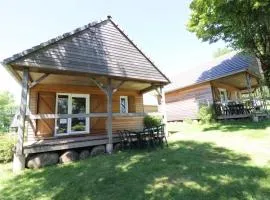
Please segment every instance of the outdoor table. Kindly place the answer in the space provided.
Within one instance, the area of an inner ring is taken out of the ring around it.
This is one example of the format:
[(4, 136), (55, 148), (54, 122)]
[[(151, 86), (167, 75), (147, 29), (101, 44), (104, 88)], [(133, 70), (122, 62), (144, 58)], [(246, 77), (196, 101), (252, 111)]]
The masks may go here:
[(143, 144), (144, 140), (143, 141), (143, 136), (147, 135), (151, 135), (150, 134), (148, 129), (143, 129), (145, 130), (134, 130), (130, 131), (130, 134), (136, 135), (136, 138), (137, 136), (139, 148), (141, 148)]

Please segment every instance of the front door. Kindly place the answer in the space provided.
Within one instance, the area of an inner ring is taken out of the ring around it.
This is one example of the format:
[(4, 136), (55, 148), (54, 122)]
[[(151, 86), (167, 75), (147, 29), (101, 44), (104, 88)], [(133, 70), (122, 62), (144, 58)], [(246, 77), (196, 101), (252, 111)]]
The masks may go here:
[[(88, 114), (89, 112), (89, 95), (87, 94), (75, 94), (59, 93), (57, 94), (56, 103), (56, 110), (57, 114)], [(56, 121), (55, 132), (56, 135), (65, 135), (83, 133), (89, 133), (89, 117), (69, 117), (65, 118), (61, 118), (54, 120)]]
[[(54, 114), (55, 112), (55, 105), (56, 97), (55, 93), (51, 92), (39, 92), (38, 97), (38, 104), (37, 113), (40, 114)], [(52, 137), (54, 133), (55, 122), (54, 119), (40, 119), (38, 120), (37, 121), (37, 130), (36, 135), (42, 137)]]
[(228, 97), (226, 89), (220, 88), (219, 87), (219, 91), (221, 103), (227, 103), (228, 101)]

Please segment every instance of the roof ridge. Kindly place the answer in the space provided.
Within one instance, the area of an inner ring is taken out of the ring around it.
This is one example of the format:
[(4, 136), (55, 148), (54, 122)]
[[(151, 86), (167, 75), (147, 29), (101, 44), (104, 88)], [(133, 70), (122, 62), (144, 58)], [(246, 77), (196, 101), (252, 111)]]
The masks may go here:
[(41, 43), (23, 51), (19, 53), (12, 55), (12, 56), (1, 61), (2, 64), (7, 64), (21, 58), (33, 53), (39, 50), (55, 43), (62, 40), (72, 36), (83, 31), (87, 29), (98, 25), (110, 19), (108, 18), (109, 19), (100, 20), (99, 22), (95, 21), (89, 23), (85, 25), (72, 30), (72, 31), (67, 32), (62, 34), (58, 36)]

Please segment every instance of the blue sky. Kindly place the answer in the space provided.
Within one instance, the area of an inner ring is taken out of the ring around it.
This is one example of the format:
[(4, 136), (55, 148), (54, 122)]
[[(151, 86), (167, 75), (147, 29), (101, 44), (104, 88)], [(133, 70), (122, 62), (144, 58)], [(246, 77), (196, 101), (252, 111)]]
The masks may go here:
[[(210, 45), (199, 41), (193, 33), (189, 33), (186, 29), (186, 25), (190, 14), (189, 7), (190, 0), (169, 0), (165, 1), (149, 0), (148, 1), (142, 0), (131, 1), (127, 0), (82, 0), (78, 1), (67, 0), (63, 1), (59, 0), (30, 0), (20, 1), (10, 0), (8, 1), (0, 0), (0, 22), (1, 26), (0, 33), (0, 60), (64, 33), (93, 21), (105, 19), (107, 15), (111, 15), (113, 19), (124, 31), (154, 62), (162, 71), (170, 77), (171, 75), (185, 71), (211, 59), (214, 51), (220, 47), (226, 46), (222, 42)], [(1, 67), (0, 72), (0, 90), (9, 90), (19, 98), (20, 88)]]

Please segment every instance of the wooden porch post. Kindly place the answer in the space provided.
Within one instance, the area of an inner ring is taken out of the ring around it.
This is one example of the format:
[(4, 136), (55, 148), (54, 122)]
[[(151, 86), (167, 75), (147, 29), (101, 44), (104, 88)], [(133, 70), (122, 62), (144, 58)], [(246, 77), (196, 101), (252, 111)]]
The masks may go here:
[[(250, 76), (247, 72), (246, 74), (247, 88), (248, 88), (249, 98), (251, 102), (251, 106), (253, 107), (253, 105), (252, 98), (253, 100), (251, 93), (251, 81)], [(251, 113), (252, 120), (255, 122), (258, 122), (259, 121), (258, 116), (257, 117), (255, 112), (253, 113)]]
[(264, 94), (263, 89), (262, 83), (260, 79), (257, 79), (257, 80), (259, 84), (259, 92), (261, 95), (263, 102), (263, 109), (266, 110), (267, 110), (266, 107), (266, 103)]
[(109, 141), (107, 145), (106, 144), (106, 149), (107, 153), (112, 153), (113, 148), (113, 144), (112, 129), (112, 100), (113, 90), (111, 80), (112, 79), (108, 78), (107, 91), (107, 110), (108, 114), (107, 123), (107, 132)]
[(246, 79), (249, 96), (249, 99), (252, 100), (251, 91), (251, 83), (250, 76), (247, 72), (246, 75)]
[(165, 124), (165, 129), (164, 129), (166, 136), (168, 136), (167, 123), (167, 115), (166, 110), (165, 97), (165, 93), (162, 86), (161, 88), (160, 86), (160, 91), (156, 91), (158, 92), (158, 104), (159, 104), (158, 108), (158, 112), (162, 113), (163, 120), (163, 124)]
[(113, 144), (112, 127), (112, 99), (113, 93), (117, 91), (117, 89), (123, 84), (123, 80), (115, 89), (114, 87), (113, 89), (111, 77), (107, 79), (107, 84), (106, 86), (101, 83), (95, 79), (93, 78), (89, 78), (106, 94), (107, 100), (107, 126), (108, 144), (106, 144), (106, 152), (108, 153), (112, 153), (113, 149)]
[(16, 148), (13, 159), (13, 172), (17, 172), (22, 171), (25, 167), (25, 156), (23, 152), (24, 133), (25, 131), (25, 120), (27, 103), (28, 87), (29, 76), (29, 72), (28, 68), (25, 68), (23, 71), (22, 86), (21, 101), (20, 110), (20, 116), (18, 128), (18, 140), (16, 146)]

